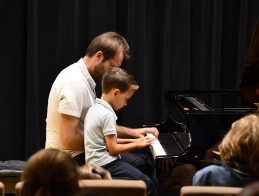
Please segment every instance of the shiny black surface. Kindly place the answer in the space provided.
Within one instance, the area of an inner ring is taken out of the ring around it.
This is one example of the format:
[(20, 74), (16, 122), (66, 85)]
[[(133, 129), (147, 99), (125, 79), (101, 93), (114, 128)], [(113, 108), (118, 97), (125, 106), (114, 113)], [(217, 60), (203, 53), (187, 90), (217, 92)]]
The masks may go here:
[[(180, 91), (166, 91), (165, 95), (168, 105), (169, 113), (182, 112), (185, 117), (185, 115), (208, 114), (240, 114), (258, 112), (258, 109), (256, 105), (250, 101), (246, 100), (242, 97), (242, 91), (233, 90), (205, 91), (184, 91), (178, 90)], [(195, 105), (195, 103), (191, 102), (189, 98), (195, 99), (201, 105), (207, 110), (199, 108), (199, 104)], [(176, 106), (179, 109), (176, 112)]]

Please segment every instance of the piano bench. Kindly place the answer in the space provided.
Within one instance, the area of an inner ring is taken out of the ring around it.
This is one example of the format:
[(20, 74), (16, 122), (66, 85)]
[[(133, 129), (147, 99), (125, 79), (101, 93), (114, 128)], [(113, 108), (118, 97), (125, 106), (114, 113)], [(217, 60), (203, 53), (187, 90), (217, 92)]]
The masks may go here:
[(15, 184), (21, 180), (21, 175), (23, 172), (23, 168), (25, 163), (24, 161), (16, 160), (10, 160), (6, 161), (0, 161), (0, 181), (4, 184), (5, 188), (5, 193), (8, 194), (15, 194)]
[(164, 179), (160, 182), (158, 180), (158, 186), (161, 187), (165, 187), (180, 188), (183, 186), (192, 186), (192, 181), (193, 177), (197, 171), (194, 165), (190, 164), (181, 164), (183, 165), (176, 166), (169, 176)]

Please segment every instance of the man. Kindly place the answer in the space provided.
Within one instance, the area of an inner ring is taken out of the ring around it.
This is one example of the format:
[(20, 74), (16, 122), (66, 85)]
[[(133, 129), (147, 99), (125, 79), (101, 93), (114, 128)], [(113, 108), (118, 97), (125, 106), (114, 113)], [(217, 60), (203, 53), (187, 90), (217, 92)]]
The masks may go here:
[[(114, 32), (108, 32), (95, 37), (88, 47), (84, 58), (64, 69), (58, 76), (52, 86), (49, 96), (47, 117), (46, 121), (47, 125), (46, 130), (46, 141), (45, 148), (56, 148), (70, 153), (81, 165), (85, 163), (84, 152), (84, 138), (83, 140), (84, 122), (85, 116), (88, 110), (95, 102), (96, 96), (95, 92), (96, 82), (101, 82), (104, 73), (112, 67), (120, 67), (123, 59), (129, 59), (129, 47), (127, 41), (121, 36)], [(137, 138), (142, 137), (147, 133), (151, 133), (157, 137), (158, 136), (158, 132), (156, 128), (145, 128), (133, 129), (117, 125), (117, 133), (119, 137), (132, 137)], [(131, 156), (130, 161), (135, 162), (135, 158)], [(139, 167), (138, 163), (133, 166)]]

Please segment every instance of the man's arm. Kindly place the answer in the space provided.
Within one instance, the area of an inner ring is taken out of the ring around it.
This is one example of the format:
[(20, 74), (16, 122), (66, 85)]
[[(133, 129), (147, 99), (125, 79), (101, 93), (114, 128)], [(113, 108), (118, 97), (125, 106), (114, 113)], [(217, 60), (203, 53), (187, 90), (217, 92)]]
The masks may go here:
[(127, 139), (121, 138), (117, 138), (118, 145), (119, 144), (125, 144), (129, 143), (134, 142), (135, 139)]
[(118, 137), (122, 138), (126, 138), (130, 137), (137, 138), (144, 137), (146, 133), (151, 133), (157, 138), (159, 134), (158, 130), (156, 130), (158, 129), (154, 127), (142, 128), (138, 128), (134, 129), (122, 126), (116, 125), (117, 133)]
[(61, 124), (60, 137), (62, 146), (69, 149), (76, 150), (84, 151), (84, 139), (82, 134), (77, 133), (77, 127), (79, 122), (79, 118), (72, 116), (64, 114), (61, 114)]

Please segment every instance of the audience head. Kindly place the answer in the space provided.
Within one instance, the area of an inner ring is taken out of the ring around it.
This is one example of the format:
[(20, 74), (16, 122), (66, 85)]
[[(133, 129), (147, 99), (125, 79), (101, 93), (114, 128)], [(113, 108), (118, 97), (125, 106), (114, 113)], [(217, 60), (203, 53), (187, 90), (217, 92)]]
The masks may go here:
[(224, 138), (223, 138), (222, 142), (219, 147), (219, 154), (222, 162), (229, 164), (234, 164), (239, 167), (249, 170), (253, 175), (259, 175), (259, 119), (259, 115), (250, 114), (236, 121), (232, 124), (231, 128)]
[(78, 181), (79, 177), (78, 170), (78, 165), (76, 161), (67, 153), (59, 150), (53, 149), (42, 149), (30, 157), (27, 162), (24, 168), (24, 171), (22, 175), (22, 180), (24, 181), (24, 185), (22, 191), (22, 196), (30, 196), (34, 195), (41, 196), (56, 196), (60, 195), (65, 196), (69, 196), (79, 191)]

